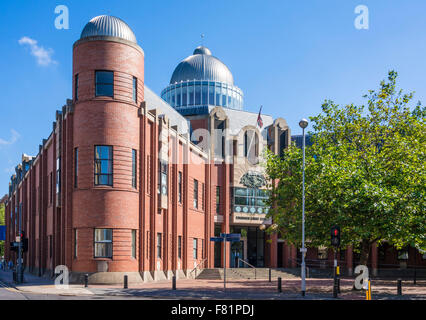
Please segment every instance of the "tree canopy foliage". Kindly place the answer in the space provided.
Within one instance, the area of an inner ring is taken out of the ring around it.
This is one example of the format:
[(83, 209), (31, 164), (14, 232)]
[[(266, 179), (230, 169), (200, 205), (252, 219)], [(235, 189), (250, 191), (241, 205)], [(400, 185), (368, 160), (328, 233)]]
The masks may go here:
[[(379, 91), (371, 90), (363, 97), (367, 99), (366, 106), (347, 105), (342, 107), (329, 100), (324, 101), (321, 114), (310, 118), (312, 129), (311, 136), (312, 146), (306, 148), (305, 175), (305, 230), (308, 242), (307, 246), (330, 246), (330, 228), (334, 225), (339, 225), (341, 229), (341, 246), (352, 245), (356, 248), (361, 248), (361, 259), (365, 263), (372, 243), (379, 243), (385, 240), (399, 248), (409, 245), (426, 250), (426, 222), (425, 203), (426, 173), (425, 162), (426, 140), (426, 109), (419, 104), (409, 107), (413, 97), (413, 93), (406, 94), (396, 88), (397, 73), (390, 70), (387, 80), (381, 81)], [(281, 156), (266, 152), (266, 171), (272, 182), (269, 215), (273, 219), (276, 228), (270, 228), (283, 234), (292, 243), (301, 244), (302, 196), (302, 150), (293, 144)]]

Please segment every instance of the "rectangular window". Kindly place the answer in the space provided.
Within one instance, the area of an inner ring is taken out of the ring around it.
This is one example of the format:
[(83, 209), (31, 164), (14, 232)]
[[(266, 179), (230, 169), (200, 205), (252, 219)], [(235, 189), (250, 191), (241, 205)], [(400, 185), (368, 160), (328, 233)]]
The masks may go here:
[(96, 71), (95, 74), (95, 95), (98, 96), (104, 96), (113, 97), (113, 83), (114, 73), (111, 71)]
[(198, 209), (198, 182), (195, 178), (194, 180), (194, 208), (197, 209)]
[(205, 185), (206, 184), (202, 183), (202, 188), (201, 192), (202, 190), (201, 201), (202, 199), (201, 203), (201, 207), (204, 212), (205, 208)]
[(74, 183), (74, 187), (77, 187), (78, 185), (78, 148), (75, 148), (75, 164), (74, 162), (75, 168), (74, 166), (75, 171), (74, 174), (75, 172)]
[(74, 257), (76, 260), (77, 256), (78, 240), (78, 233), (77, 229), (74, 229)]
[(220, 186), (217, 186), (216, 189), (216, 213), (219, 214), (220, 214)]
[(137, 102), (137, 78), (135, 77), (133, 77), (133, 100), (136, 104)]
[(97, 258), (112, 258), (112, 229), (95, 229), (94, 232), (94, 257)]
[(49, 203), (52, 204), (53, 198), (53, 173), (51, 172), (49, 176)]
[(95, 185), (107, 185), (112, 186), (113, 180), (112, 164), (112, 160), (113, 154), (111, 146), (95, 146), (95, 160), (94, 162), (95, 166), (94, 175), (95, 181)]
[(178, 258), (181, 259), (182, 255), (182, 236), (178, 236)]
[(162, 252), (162, 235), (161, 233), (157, 233), (157, 258), (160, 258), (161, 260)]
[(77, 73), (75, 76), (75, 99), (77, 102), (78, 98), (78, 94), (79, 76)]
[(178, 201), (181, 205), (182, 203), (182, 172), (179, 171), (178, 176)]
[(195, 238), (193, 240), (193, 257), (194, 259), (198, 259), (198, 240), (199, 239)]
[(137, 188), (137, 155), (137, 151), (133, 149), (132, 150), (132, 184), (133, 188)]
[(151, 156), (149, 155), (147, 155), (147, 180), (147, 194), (151, 195), (152, 179), (151, 170), (152, 166), (151, 161)]
[(60, 169), (61, 164), (60, 157), (58, 157), (56, 161), (56, 192), (57, 194), (60, 193), (61, 189), (61, 167)]
[(163, 195), (167, 195), (168, 193), (168, 166), (167, 162), (159, 160), (159, 174), (158, 189), (158, 193)]
[(136, 259), (136, 230), (132, 230), (132, 258)]

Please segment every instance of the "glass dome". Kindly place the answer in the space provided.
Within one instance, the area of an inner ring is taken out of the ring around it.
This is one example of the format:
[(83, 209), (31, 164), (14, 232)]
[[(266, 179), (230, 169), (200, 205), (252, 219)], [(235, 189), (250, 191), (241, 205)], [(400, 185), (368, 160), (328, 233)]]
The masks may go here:
[(213, 56), (208, 48), (201, 46), (195, 49), (193, 54), (185, 59), (177, 66), (172, 75), (169, 86), (162, 91), (161, 97), (178, 111), (184, 114), (199, 113), (198, 111), (208, 106), (220, 106), (233, 109), (243, 110), (243, 93), (241, 89), (235, 86), (232, 74), (227, 66), (217, 58)]

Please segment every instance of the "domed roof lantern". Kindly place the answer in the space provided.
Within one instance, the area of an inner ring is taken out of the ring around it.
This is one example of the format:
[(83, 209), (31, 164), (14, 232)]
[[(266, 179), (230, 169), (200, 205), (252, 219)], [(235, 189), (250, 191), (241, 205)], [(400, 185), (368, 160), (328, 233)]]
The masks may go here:
[(199, 54), (212, 55), (211, 51), (206, 47), (202, 46), (197, 47), (194, 51), (193, 54), (194, 55)]
[(105, 15), (101, 15), (91, 19), (86, 25), (83, 30), (81, 34), (80, 39), (91, 37), (102, 36), (114, 37), (126, 40), (137, 44), (136, 36), (131, 29), (124, 21), (119, 18), (112, 16)]

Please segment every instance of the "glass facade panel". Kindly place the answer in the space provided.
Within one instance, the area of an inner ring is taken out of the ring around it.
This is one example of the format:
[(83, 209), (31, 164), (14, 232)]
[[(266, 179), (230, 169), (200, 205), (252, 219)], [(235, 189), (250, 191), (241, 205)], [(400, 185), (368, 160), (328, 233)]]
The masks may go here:
[(200, 105), (201, 103), (201, 86), (200, 84), (196, 84), (195, 87), (195, 105)]
[(175, 90), (174, 88), (170, 91), (171, 97), (171, 106), (174, 107), (176, 106), (175, 101)]
[(220, 84), (216, 84), (216, 91), (215, 89), (216, 96), (215, 105), (222, 105), (220, 104), (221, 102), (221, 86)]
[(179, 85), (176, 89), (176, 105), (177, 107), (181, 106), (181, 89)]
[(182, 106), (187, 106), (187, 86), (188, 85), (184, 84), (182, 86)]
[(222, 87), (221, 94), (222, 92), (222, 97), (221, 106), (226, 107), (227, 105), (227, 98), (226, 93), (227, 95), (227, 89), (224, 87)]
[(215, 85), (214, 83), (210, 83), (209, 88), (209, 100), (208, 104), (213, 105), (215, 105), (215, 100), (214, 102), (215, 95), (214, 91)]
[(203, 105), (207, 105), (208, 103), (208, 83), (203, 83), (202, 88), (202, 103)]
[(194, 89), (193, 85), (189, 85), (188, 88), (188, 98), (189, 102), (188, 105), (190, 106), (194, 105)]

